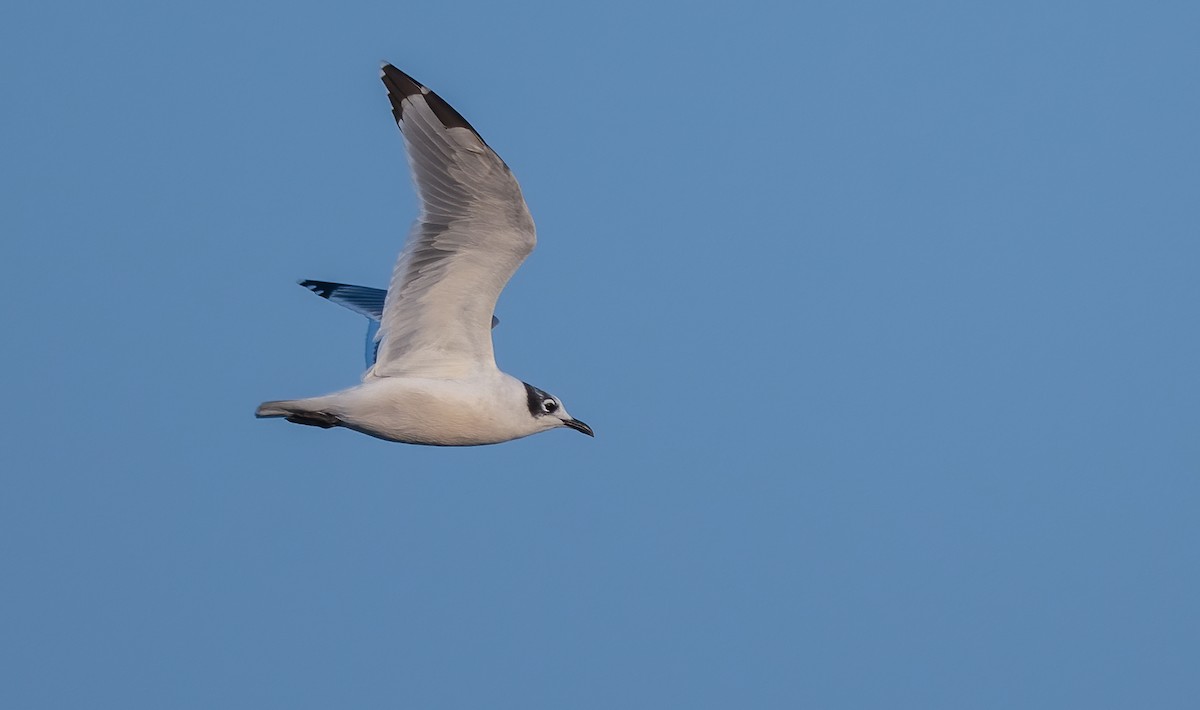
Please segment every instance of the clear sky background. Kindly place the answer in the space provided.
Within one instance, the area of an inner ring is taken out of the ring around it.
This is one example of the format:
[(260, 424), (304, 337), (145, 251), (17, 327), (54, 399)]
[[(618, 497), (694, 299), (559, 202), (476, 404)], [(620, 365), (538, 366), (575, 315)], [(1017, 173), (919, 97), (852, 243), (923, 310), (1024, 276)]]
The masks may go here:
[[(1200, 701), (1200, 334), (1200, 10), (1194, 2), (282, 3), (7, 2), (0, 11), (0, 230), (4, 270), (0, 479), (0, 708), (1195, 708)], [(295, 286), (298, 277), (384, 285), (416, 207), (400, 140), (377, 74), (380, 59), (394, 62), (456, 105), (517, 173), (539, 228), (540, 245), (501, 298), (495, 341), (500, 367), (558, 396), (598, 437), (562, 430), (498, 446), (462, 450), (414, 447), (252, 418), (260, 400), (321, 394), (358, 381), (365, 321)]]

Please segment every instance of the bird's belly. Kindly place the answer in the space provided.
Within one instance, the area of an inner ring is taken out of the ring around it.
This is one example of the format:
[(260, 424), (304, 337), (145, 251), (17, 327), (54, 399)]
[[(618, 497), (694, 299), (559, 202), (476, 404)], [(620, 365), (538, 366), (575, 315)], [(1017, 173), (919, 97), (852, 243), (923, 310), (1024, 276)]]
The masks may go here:
[(443, 446), (471, 446), (498, 443), (525, 436), (534, 432), (517, 431), (502, 410), (485, 397), (481, 397), (477, 388), (452, 386), (447, 383), (436, 383), (432, 385), (412, 386), (400, 381), (384, 381), (365, 386), (363, 391), (339, 414), (344, 426), (381, 439), (404, 443)]

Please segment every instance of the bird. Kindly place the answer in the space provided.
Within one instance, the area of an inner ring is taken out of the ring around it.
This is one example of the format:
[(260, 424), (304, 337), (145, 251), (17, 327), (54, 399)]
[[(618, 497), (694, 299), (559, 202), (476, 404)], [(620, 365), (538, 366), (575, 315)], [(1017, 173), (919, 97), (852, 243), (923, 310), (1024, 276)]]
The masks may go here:
[(282, 418), (292, 423), (323, 428), (342, 427), (384, 440), (417, 445), (464, 446), (496, 444), (559, 428), (568, 428), (595, 437), (592, 427), (570, 415), (560, 399), (501, 370), (496, 365), (491, 334), (497, 297), (536, 244), (536, 228), (513, 172), (464, 117), (439, 95), (386, 61), (380, 70), (394, 118), (403, 137), (420, 209), (395, 265), (387, 291), (327, 282), (304, 282), (300, 284), (371, 318), (382, 295), (378, 332), (368, 347), (368, 366), (359, 384), (323, 396), (262, 402), (256, 410), (257, 418)]

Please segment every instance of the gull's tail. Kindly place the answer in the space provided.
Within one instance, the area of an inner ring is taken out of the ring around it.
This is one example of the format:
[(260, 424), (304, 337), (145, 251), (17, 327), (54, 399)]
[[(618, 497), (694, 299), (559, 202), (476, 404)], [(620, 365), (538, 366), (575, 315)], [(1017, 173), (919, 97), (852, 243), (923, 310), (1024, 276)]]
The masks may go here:
[(323, 409), (325, 398), (316, 398), (312, 399), (271, 401), (260, 404), (255, 413), (256, 418), (284, 418), (290, 422), (324, 428), (329, 428), (337, 426), (341, 423), (337, 416)]

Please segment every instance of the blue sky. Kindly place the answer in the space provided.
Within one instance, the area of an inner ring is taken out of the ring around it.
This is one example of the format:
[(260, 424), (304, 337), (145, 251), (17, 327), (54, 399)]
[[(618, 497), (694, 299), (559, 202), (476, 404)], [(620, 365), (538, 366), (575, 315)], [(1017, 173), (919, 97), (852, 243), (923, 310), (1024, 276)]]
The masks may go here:
[[(600, 3), (267, 3), (9, 3), (0, 12), (0, 179), (6, 292), (0, 475), (0, 706), (18, 708), (731, 708), (1187, 708), (1200, 698), (1200, 560), (1198, 407), (1200, 12), (1193, 3)], [(328, 392), (358, 380), (363, 321), (294, 285), (299, 277), (384, 285), (415, 208), (401, 144), (376, 73), (381, 58), (391, 60), (455, 104), (517, 173), (539, 228), (540, 245), (501, 297), (495, 347), (502, 368), (558, 396), (598, 433), (595, 440), (564, 430), (490, 448), (417, 448), (252, 418), (258, 401)]]

